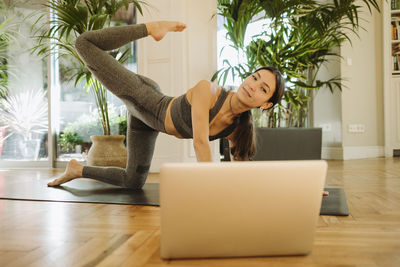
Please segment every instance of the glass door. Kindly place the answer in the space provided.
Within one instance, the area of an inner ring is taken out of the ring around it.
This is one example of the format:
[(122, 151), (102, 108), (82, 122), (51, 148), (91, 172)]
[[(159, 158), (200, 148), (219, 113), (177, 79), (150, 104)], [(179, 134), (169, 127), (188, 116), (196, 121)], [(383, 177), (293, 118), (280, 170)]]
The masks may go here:
[(1, 25), (0, 34), (0, 128), (0, 168), (41, 166), (48, 166), (48, 110), (47, 61), (29, 53), (29, 49), (34, 46), (34, 40), (30, 38), (30, 27), (39, 16), (26, 18), (33, 10), (21, 7), (15, 7), (9, 10), (2, 10), (0, 21)]
[[(30, 26), (34, 24), (38, 16), (32, 16), (26, 20), (27, 15), (32, 13), (32, 9), (20, 7), (13, 9), (12, 13), (6, 16), (15, 15), (14, 27), (21, 30), (20, 34), (16, 34), (15, 42), (4, 42), (4, 32), (0, 31), (0, 158), (0, 168), (53, 167), (64, 167), (69, 160), (73, 158), (83, 162), (91, 145), (90, 135), (103, 135), (103, 133), (93, 93), (86, 89), (84, 78), (75, 85), (74, 75), (79, 67), (77, 60), (64, 56), (60, 56), (58, 50), (44, 59), (28, 52), (35, 44), (35, 40), (30, 37)], [(125, 134), (127, 112), (123, 103), (111, 93), (107, 93), (112, 134)], [(117, 12), (118, 17), (111, 22), (111, 26), (134, 24), (136, 11), (131, 4), (129, 11)], [(127, 45), (130, 49), (130, 55), (125, 65), (130, 71), (136, 71), (136, 41)], [(49, 18), (54, 18), (55, 14), (51, 11)], [(0, 24), (7, 19), (1, 18)]]

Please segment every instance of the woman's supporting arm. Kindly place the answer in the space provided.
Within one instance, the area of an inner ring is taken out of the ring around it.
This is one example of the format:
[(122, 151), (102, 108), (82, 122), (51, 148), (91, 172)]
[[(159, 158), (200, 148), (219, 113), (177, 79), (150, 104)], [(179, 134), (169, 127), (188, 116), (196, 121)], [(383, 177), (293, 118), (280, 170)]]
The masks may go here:
[(205, 80), (201, 80), (196, 86), (192, 88), (191, 98), (192, 116), (193, 137), (193, 141), (194, 149), (196, 153), (197, 162), (212, 161), (211, 151), (210, 147), (209, 138), (209, 111), (213, 97), (212, 93), (210, 89), (210, 82)]
[(200, 162), (211, 162), (212, 160), (211, 151), (209, 141), (205, 142), (201, 142), (197, 141), (194, 140), (194, 147), (196, 155), (197, 161)]

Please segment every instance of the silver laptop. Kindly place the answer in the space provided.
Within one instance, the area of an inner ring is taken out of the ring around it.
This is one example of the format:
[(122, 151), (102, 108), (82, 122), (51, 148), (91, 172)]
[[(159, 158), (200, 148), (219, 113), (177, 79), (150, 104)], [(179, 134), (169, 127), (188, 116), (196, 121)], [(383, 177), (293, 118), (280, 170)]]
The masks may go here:
[(311, 252), (320, 209), (327, 168), (327, 162), (320, 160), (311, 161), (267, 161), (204, 163), (170, 163), (162, 165), (160, 176), (161, 240), (161, 258), (192, 258), (291, 255), (303, 255)]

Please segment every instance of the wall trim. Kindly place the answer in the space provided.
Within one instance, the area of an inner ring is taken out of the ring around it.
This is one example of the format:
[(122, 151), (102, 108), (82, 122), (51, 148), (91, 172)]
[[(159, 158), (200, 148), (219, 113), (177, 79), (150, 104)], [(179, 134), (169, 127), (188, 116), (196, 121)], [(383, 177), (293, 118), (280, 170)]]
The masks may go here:
[(44, 169), (52, 168), (51, 164), (48, 160), (44, 161), (24, 160), (1, 160), (0, 163), (0, 170), (19, 169), (33, 169), (46, 168)]
[(343, 160), (352, 159), (373, 158), (380, 157), (384, 157), (385, 155), (385, 147), (383, 146), (345, 146), (347, 147), (343, 147)]
[(322, 147), (322, 151), (321, 156), (322, 159), (331, 160), (340, 160), (359, 159), (370, 158), (385, 157), (385, 146), (347, 146), (345, 147)]

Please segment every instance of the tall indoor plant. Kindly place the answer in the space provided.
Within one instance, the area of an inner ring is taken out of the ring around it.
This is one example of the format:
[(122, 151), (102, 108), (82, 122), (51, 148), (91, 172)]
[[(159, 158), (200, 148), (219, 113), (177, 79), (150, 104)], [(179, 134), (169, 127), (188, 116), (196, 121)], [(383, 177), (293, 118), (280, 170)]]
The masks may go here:
[[(229, 74), (244, 78), (261, 66), (275, 66), (283, 73), (286, 79), (286, 90), (282, 103), (265, 114), (269, 127), (291, 126), (302, 127), (306, 126), (309, 104), (313, 97), (313, 91), (318, 90), (323, 87), (328, 87), (332, 92), (335, 88), (342, 89), (341, 77), (333, 77), (327, 80), (317, 79), (318, 72), (323, 64), (335, 57), (341, 57), (333, 49), (346, 41), (351, 42), (348, 32), (356, 34), (360, 27), (359, 16), (362, 7), (359, 2), (367, 6), (371, 13), (371, 8), (379, 9), (376, 0), (364, 0), (360, 1), (350, 0), (335, 1), (291, 0), (218, 0), (218, 13), (225, 18), (224, 26), (227, 30), (227, 39), (231, 42), (230, 46), (236, 49), (238, 57), (244, 58), (244, 62), (235, 65), (226, 60), (222, 69), (218, 70), (212, 79), (218, 79), (223, 85)], [(267, 29), (258, 35), (245, 47), (244, 40), (248, 23), (255, 18), (268, 20)], [(254, 110), (253, 115), (260, 126), (261, 114), (259, 110)]]
[[(95, 99), (103, 129), (104, 135), (111, 135), (110, 122), (108, 114), (107, 99), (107, 92), (103, 85), (94, 77), (79, 56), (74, 47), (75, 39), (82, 33), (87, 31), (101, 29), (110, 26), (111, 21), (117, 12), (124, 8), (128, 10), (129, 4), (133, 4), (142, 15), (142, 10), (141, 6), (144, 2), (137, 0), (87, 0), (83, 1), (77, 0), (48, 0), (45, 5), (46, 9), (41, 10), (42, 14), (38, 20), (48, 15), (48, 8), (55, 13), (54, 18), (50, 18), (50, 27), (43, 25), (46, 30), (33, 32), (33, 37), (37, 39), (37, 44), (32, 50), (35, 54), (46, 56), (52, 53), (57, 53), (58, 56), (65, 56), (78, 62), (79, 66), (70, 78), (75, 80), (75, 87), (82, 78), (86, 81), (86, 91), (92, 91)], [(110, 55), (117, 59), (120, 63), (124, 63), (128, 58), (130, 52), (129, 48), (121, 48), (110, 52)]]

